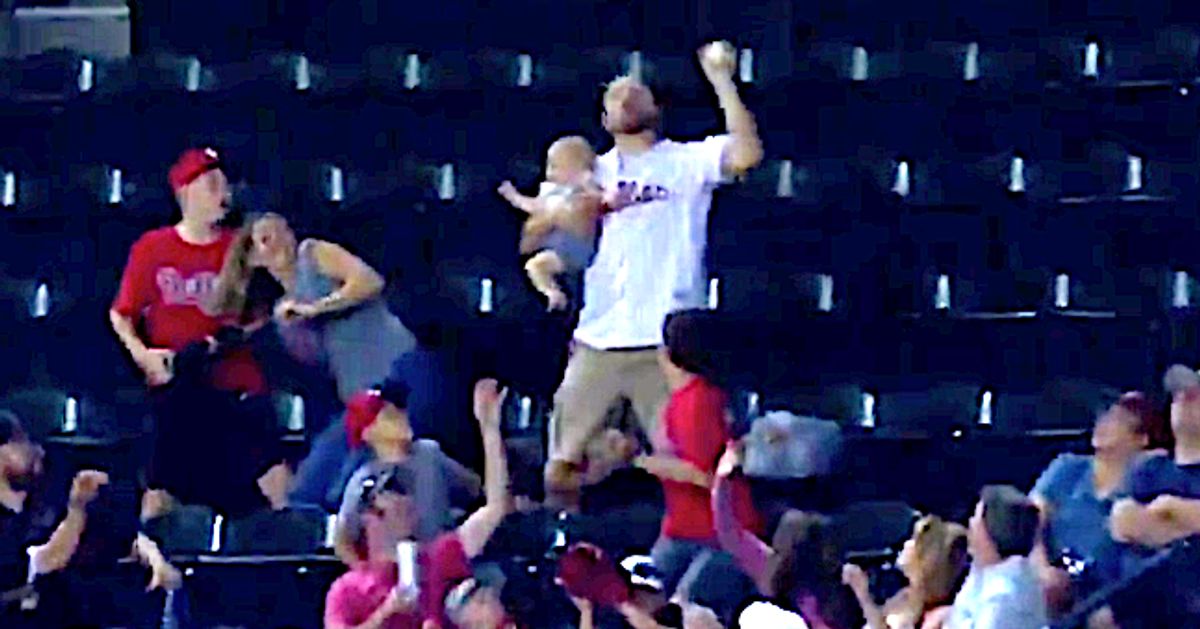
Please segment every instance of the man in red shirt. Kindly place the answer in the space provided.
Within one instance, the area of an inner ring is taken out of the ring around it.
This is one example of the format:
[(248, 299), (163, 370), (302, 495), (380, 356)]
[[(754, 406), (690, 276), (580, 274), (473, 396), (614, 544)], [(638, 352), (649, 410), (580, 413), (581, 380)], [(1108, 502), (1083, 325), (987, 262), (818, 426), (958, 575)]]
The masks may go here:
[[(188, 503), (205, 504), (231, 513), (264, 505), (255, 481), (271, 461), (273, 412), (266, 396), (266, 381), (248, 347), (217, 348), (213, 338), (230, 322), (207, 313), (216, 278), (235, 233), (217, 225), (227, 214), (229, 189), (216, 152), (211, 149), (188, 149), (170, 169), (169, 180), (183, 215), (178, 224), (146, 232), (132, 247), (118, 293), (109, 313), (112, 327), (150, 386), (156, 434), (144, 517), (159, 514), (171, 498)], [(175, 357), (180, 351), (200, 345), (204, 372), (186, 382), (175, 382)]]
[[(651, 553), (655, 567), (663, 578), (664, 592), (672, 593), (692, 563), (717, 547), (710, 493), (717, 464), (730, 436), (726, 395), (713, 381), (716, 371), (711, 350), (713, 316), (705, 310), (685, 310), (668, 315), (664, 327), (664, 347), (659, 350), (659, 362), (672, 393), (664, 411), (662, 424), (654, 444), (654, 455), (637, 457), (634, 464), (659, 477), (663, 484), (666, 511), (659, 539)], [(748, 494), (738, 500), (738, 520), (751, 531), (761, 528)]]
[(339, 544), (353, 549), (357, 559), (349, 571), (333, 583), (327, 595), (324, 622), (325, 629), (448, 629), (452, 627), (445, 615), (445, 601), (452, 588), (472, 576), (471, 560), (479, 555), (507, 513), (509, 505), (508, 474), (504, 444), (500, 432), (500, 412), (505, 394), (492, 379), (476, 383), (474, 395), (475, 414), (479, 422), (485, 455), (484, 476), (486, 503), (454, 531), (443, 534), (419, 549), (415, 592), (398, 586), (397, 544), (414, 539), (420, 513), (415, 509), (412, 497), (414, 475), (402, 467), (393, 474), (365, 480), (361, 501), (353, 507), (360, 517), (338, 521)]

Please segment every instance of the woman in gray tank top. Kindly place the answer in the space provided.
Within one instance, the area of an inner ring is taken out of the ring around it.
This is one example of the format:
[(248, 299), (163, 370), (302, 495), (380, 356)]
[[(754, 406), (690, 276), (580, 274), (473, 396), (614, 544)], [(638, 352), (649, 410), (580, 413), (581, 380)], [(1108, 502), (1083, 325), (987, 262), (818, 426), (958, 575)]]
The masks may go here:
[[(343, 404), (352, 396), (385, 380), (395, 359), (416, 347), (415, 337), (388, 308), (381, 296), (385, 285), (382, 276), (361, 259), (335, 243), (310, 238), (300, 242), (284, 217), (268, 212), (248, 221), (240, 237), (231, 247), (218, 281), (218, 309), (223, 312), (242, 312), (250, 277), (256, 267), (267, 271), (283, 287), (284, 295), (274, 306), (274, 319), (290, 354), (301, 363), (324, 368), (335, 382)], [(308, 457), (301, 464), (294, 483), (293, 500), (309, 503), (324, 503), (331, 483), (343, 478), (361, 462), (345, 443), (343, 422), (339, 417), (315, 439)]]

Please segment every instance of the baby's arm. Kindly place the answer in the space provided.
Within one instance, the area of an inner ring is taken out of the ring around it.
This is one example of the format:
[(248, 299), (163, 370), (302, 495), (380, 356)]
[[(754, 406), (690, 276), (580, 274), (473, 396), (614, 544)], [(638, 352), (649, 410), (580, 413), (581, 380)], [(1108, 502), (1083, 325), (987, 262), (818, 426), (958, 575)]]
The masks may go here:
[(505, 181), (499, 186), (498, 193), (514, 207), (528, 214), (536, 214), (544, 211), (544, 205), (538, 198), (525, 196), (518, 192), (513, 184), (509, 181)]

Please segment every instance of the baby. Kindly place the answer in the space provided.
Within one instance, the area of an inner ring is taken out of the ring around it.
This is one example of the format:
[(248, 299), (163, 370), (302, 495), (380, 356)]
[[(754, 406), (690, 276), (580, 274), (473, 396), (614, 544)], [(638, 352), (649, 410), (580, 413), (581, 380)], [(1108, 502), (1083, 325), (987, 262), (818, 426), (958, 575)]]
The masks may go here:
[(534, 287), (547, 298), (550, 310), (565, 308), (568, 299), (556, 279), (558, 274), (581, 271), (589, 265), (595, 253), (598, 220), (607, 205), (601, 190), (594, 182), (595, 153), (584, 137), (568, 136), (556, 140), (547, 151), (546, 181), (542, 183), (537, 198), (521, 195), (509, 181), (499, 186), (499, 192), (510, 204), (530, 215), (523, 226), (520, 247), (521, 254), (536, 253), (526, 262), (525, 269)]

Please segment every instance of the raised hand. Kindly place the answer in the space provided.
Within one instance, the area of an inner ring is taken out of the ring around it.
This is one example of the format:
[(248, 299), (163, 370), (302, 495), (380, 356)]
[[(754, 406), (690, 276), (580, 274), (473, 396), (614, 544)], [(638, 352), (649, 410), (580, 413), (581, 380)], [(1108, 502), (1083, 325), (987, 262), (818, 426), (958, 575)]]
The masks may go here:
[(698, 52), (700, 63), (703, 71), (710, 83), (715, 83), (732, 81), (736, 67), (736, 52), (732, 45), (725, 41), (718, 41), (703, 46)]
[(507, 389), (501, 389), (496, 379), (484, 379), (477, 382), (474, 389), (474, 409), (475, 415), (483, 430), (494, 429), (499, 430), (502, 405), (507, 394)]
[(869, 580), (862, 568), (854, 564), (844, 564), (842, 572), (842, 583), (851, 589), (859, 599), (869, 599)]
[(92, 470), (85, 470), (77, 473), (73, 481), (70, 493), (69, 504), (71, 508), (80, 509), (85, 508), (98, 497), (101, 488), (109, 483), (109, 477), (106, 473)]

